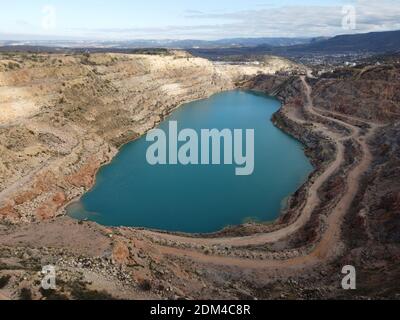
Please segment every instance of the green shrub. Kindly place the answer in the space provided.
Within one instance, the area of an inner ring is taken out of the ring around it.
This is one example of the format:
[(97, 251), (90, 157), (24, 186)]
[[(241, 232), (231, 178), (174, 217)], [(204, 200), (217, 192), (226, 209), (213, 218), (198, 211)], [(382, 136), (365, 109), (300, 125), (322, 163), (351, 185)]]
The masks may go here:
[(0, 289), (1, 289), (8, 285), (10, 278), (11, 280), (11, 276), (10, 275), (6, 275), (1, 277), (0, 278)]
[(20, 299), (23, 300), (32, 300), (32, 293), (30, 289), (26, 288), (22, 288), (20, 292)]
[(84, 285), (80, 283), (75, 283), (73, 287), (72, 288), (71, 294), (74, 299), (79, 300), (115, 300), (112, 295), (104, 291), (91, 290), (89, 289)]
[(148, 279), (144, 280), (140, 282), (139, 283), (139, 288), (143, 291), (150, 291), (152, 287), (151, 283)]
[(54, 300), (52, 301), (61, 300), (68, 300), (68, 297), (65, 295), (54, 290), (45, 290), (42, 288), (41, 287), (40, 292), (45, 299), (46, 297), (46, 300)]

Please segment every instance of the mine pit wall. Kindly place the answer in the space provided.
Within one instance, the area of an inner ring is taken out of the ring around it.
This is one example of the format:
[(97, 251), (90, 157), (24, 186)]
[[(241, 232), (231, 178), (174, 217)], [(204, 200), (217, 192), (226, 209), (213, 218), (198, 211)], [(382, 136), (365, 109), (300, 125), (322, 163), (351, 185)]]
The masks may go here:
[[(368, 101), (363, 108), (358, 108), (354, 119), (349, 119), (340, 115), (343, 111), (335, 105), (331, 106), (328, 102), (333, 101), (339, 104), (343, 101), (353, 99), (353, 95), (341, 92), (349, 86), (342, 80), (331, 81), (330, 85), (343, 90), (332, 90), (335, 96), (321, 94), (318, 90), (327, 83), (315, 80), (313, 98), (318, 107), (338, 113), (330, 116), (357, 126), (361, 129), (361, 133), (365, 132), (369, 126), (365, 121), (378, 122), (390, 118), (391, 122), (379, 129), (369, 143), (374, 160), (371, 169), (362, 177), (361, 186), (345, 219), (342, 229), (342, 238), (345, 244), (346, 251), (332, 266), (350, 264), (356, 266), (360, 285), (359, 291), (366, 296), (377, 296), (398, 297), (398, 278), (400, 271), (398, 260), (400, 256), (399, 244), (400, 240), (400, 177), (400, 125), (397, 117), (386, 109), (387, 102), (380, 104), (380, 96), (367, 90), (372, 86), (368, 80), (359, 87), (373, 97), (360, 102)], [(306, 145), (306, 152), (316, 167), (315, 176), (333, 159), (335, 153), (334, 146), (303, 126), (297, 124), (285, 115), (284, 110), (296, 104), (294, 96), (301, 96), (298, 85), (291, 85), (289, 90), (282, 90), (285, 86), (285, 80), (267, 76), (259, 76), (242, 85), (249, 89), (253, 89), (277, 96), (284, 104), (281, 110), (274, 115), (274, 124)], [(288, 241), (286, 248), (296, 248), (318, 241), (318, 232), (313, 232), (318, 226), (317, 215), (313, 215), (305, 227)], [(360, 146), (354, 143), (345, 147), (350, 149), (344, 154), (351, 154), (352, 158), (346, 158), (340, 173), (332, 176), (332, 182), (337, 178), (339, 182), (337, 194), (341, 193), (340, 181), (357, 162), (361, 153)], [(297, 210), (292, 204), (304, 203), (307, 187), (303, 186), (290, 200), (289, 209), (282, 216), (280, 221), (289, 222), (295, 220)], [(383, 77), (378, 71), (374, 79), (380, 86), (385, 85), (379, 80)], [(321, 188), (320, 193), (323, 197), (326, 188), (333, 192), (332, 184)], [(391, 89), (399, 84), (393, 78), (387, 86)], [(368, 110), (379, 106), (379, 117)], [(351, 296), (351, 293), (340, 292), (339, 297)], [(377, 274), (376, 265), (382, 266), (380, 270), (381, 274)], [(332, 126), (332, 130), (342, 130), (336, 126)], [(325, 215), (324, 210), (318, 209), (320, 214)], [(395, 95), (392, 100), (398, 105)], [(314, 137), (319, 143), (313, 143)], [(306, 184), (311, 183), (313, 176)], [(324, 104), (317, 103), (323, 100)]]
[(272, 120), (275, 126), (299, 141), (304, 145), (306, 154), (310, 159), (315, 169), (306, 182), (297, 192), (288, 199), (288, 206), (277, 221), (273, 224), (259, 231), (262, 232), (269, 232), (280, 229), (291, 224), (297, 219), (300, 212), (305, 203), (307, 195), (307, 191), (316, 178), (326, 169), (330, 162), (334, 160), (336, 152), (336, 147), (334, 143), (328, 140), (321, 134), (314, 131), (311, 125), (300, 124), (286, 115), (286, 109), (291, 108), (297, 108), (299, 113), (303, 114), (304, 110), (305, 100), (304, 89), (298, 77), (283, 77), (271, 75), (259, 75), (242, 82), (238, 85), (244, 89), (260, 91), (276, 97), (282, 104), (282, 108), (274, 114)]
[[(49, 219), (64, 214), (66, 205), (77, 199), (92, 187), (98, 168), (112, 160), (122, 145), (138, 138), (153, 128), (181, 104), (208, 97), (219, 92), (236, 88), (236, 83), (244, 76), (252, 77), (261, 72), (275, 72), (267, 67), (219, 66), (203, 59), (193, 57), (183, 52), (173, 52), (164, 56), (112, 54), (70, 55), (8, 55), (7, 59), (15, 60), (16, 66), (9, 70), (6, 64), (0, 71), (0, 86), (3, 93), (8, 91), (7, 100), (0, 100), (1, 107), (4, 111), (0, 126), (0, 147), (2, 161), (0, 167), (0, 219), (10, 223), (29, 222)], [(22, 106), (27, 104), (31, 106), (25, 114), (20, 112)]]

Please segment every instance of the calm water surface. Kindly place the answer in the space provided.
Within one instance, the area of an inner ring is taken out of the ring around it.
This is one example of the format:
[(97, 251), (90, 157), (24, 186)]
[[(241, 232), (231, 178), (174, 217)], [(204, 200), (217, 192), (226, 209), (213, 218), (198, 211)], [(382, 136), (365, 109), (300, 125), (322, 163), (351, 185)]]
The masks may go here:
[(181, 165), (151, 166), (146, 162), (146, 152), (151, 143), (146, 141), (145, 137), (124, 146), (111, 164), (104, 167), (98, 172), (96, 184), (93, 189), (82, 197), (81, 201), (73, 204), (68, 209), (68, 214), (79, 219), (87, 218), (103, 225), (145, 227), (173, 231), (196, 233), (215, 232), (229, 225), (236, 225), (251, 220), (267, 222), (275, 220), (279, 215), (287, 197), (296, 191), (307, 178), (313, 169), (305, 155), (301, 144), (275, 127), (270, 120), (272, 116), (280, 107), (280, 103), (275, 99), (259, 93), (235, 90), (218, 94), (206, 99), (187, 104), (178, 109), (163, 123), (158, 126), (168, 132), (168, 121), (177, 121), (179, 129), (191, 128), (199, 132), (203, 129), (255, 129), (255, 170), (252, 176), (235, 176), (236, 165), (206, 166), (185, 166)]

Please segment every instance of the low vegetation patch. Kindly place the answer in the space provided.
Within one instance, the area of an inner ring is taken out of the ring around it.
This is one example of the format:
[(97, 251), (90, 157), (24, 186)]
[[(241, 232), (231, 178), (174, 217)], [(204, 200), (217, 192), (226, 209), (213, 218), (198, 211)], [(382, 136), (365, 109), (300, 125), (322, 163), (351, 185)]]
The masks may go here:
[(11, 278), (11, 276), (9, 275), (4, 275), (6, 276), (1, 276), (0, 279), (0, 289), (3, 289), (9, 282)]
[(108, 293), (104, 291), (100, 291), (88, 289), (86, 285), (81, 283), (75, 283), (73, 287), (72, 288), (71, 294), (74, 299), (79, 300), (115, 300), (113, 296)]
[(27, 288), (22, 288), (20, 292), (20, 299), (23, 300), (31, 300), (33, 299), (31, 290)]

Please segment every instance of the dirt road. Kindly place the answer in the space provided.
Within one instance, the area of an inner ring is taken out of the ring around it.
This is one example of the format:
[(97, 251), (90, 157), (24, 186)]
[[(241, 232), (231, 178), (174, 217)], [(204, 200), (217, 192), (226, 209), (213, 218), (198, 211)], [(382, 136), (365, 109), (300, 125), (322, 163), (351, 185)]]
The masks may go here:
[[(163, 239), (186, 246), (195, 245), (213, 246), (218, 245), (237, 247), (266, 244), (278, 241), (297, 231), (307, 223), (313, 211), (321, 202), (318, 193), (319, 188), (340, 168), (344, 161), (344, 142), (349, 139), (354, 139), (360, 146), (362, 153), (360, 161), (352, 168), (346, 179), (346, 192), (329, 214), (325, 231), (315, 249), (308, 255), (282, 261), (270, 260), (271, 261), (249, 260), (239, 258), (207, 255), (192, 250), (176, 248), (158, 245), (159, 250), (166, 254), (181, 255), (189, 257), (199, 261), (217, 264), (230, 265), (253, 268), (294, 266), (308, 264), (313, 264), (321, 260), (332, 258), (341, 250), (341, 226), (345, 215), (348, 211), (359, 189), (361, 178), (371, 165), (372, 157), (367, 141), (379, 126), (369, 122), (370, 128), (365, 136), (361, 134), (359, 128), (343, 121), (322, 114), (314, 107), (311, 95), (312, 91), (304, 76), (301, 79), (305, 89), (307, 100), (305, 110), (319, 118), (331, 121), (346, 127), (351, 131), (351, 136), (341, 136), (334, 132), (330, 131), (326, 124), (315, 123), (315, 129), (322, 132), (336, 143), (337, 149), (336, 159), (328, 167), (315, 181), (308, 191), (306, 203), (299, 218), (292, 224), (282, 229), (269, 233), (265, 233), (244, 237), (236, 237), (212, 239), (192, 238), (169, 234), (163, 234), (146, 230), (140, 231), (143, 235), (152, 239)], [(345, 116), (344, 118), (352, 118)]]

